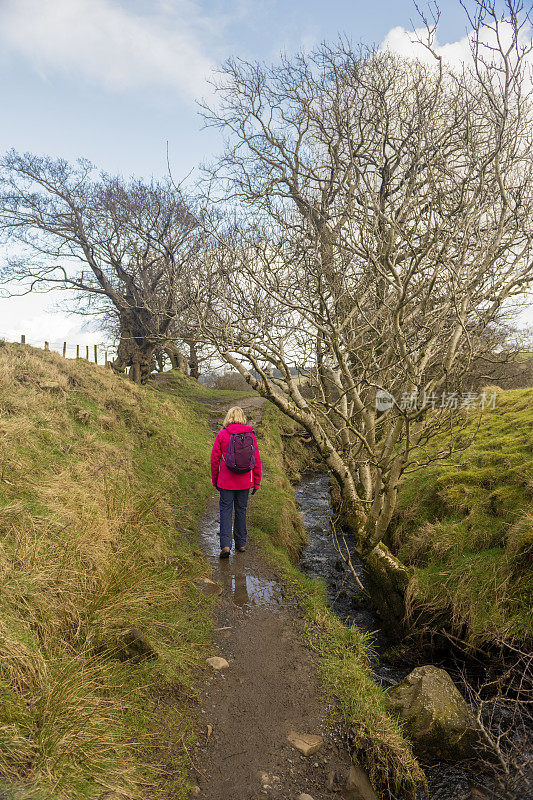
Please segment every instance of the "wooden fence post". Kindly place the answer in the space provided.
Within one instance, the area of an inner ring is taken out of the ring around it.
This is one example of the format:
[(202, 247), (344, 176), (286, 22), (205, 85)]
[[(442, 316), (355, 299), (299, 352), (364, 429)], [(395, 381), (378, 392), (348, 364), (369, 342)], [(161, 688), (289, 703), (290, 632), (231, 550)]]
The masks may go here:
[(90, 346), (86, 345), (86, 360), (89, 360), (89, 347)]
[(66, 354), (67, 344), (65, 341), (63, 344), (63, 358), (66, 358)]
[(76, 346), (76, 358), (79, 359), (80, 355), (80, 347), (78, 343)]
[(94, 363), (97, 364), (98, 362), (98, 355), (97, 346), (95, 343), (94, 348)]
[(21, 335), (21, 344), (25, 344), (26, 343), (26, 339), (25, 335)]
[(46, 341), (44, 343), (44, 349), (45, 351), (49, 351), (49, 343), (50, 342)]

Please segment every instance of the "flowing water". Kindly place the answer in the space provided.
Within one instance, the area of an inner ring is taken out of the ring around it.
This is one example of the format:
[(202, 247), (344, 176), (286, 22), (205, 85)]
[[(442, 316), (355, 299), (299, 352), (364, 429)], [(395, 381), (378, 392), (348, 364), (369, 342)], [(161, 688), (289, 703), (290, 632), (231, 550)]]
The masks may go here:
[[(346, 624), (354, 624), (373, 635), (375, 651), (371, 664), (376, 680), (385, 686), (397, 683), (409, 673), (414, 666), (404, 667), (389, 663), (386, 657), (386, 649), (392, 645), (384, 634), (365, 594), (357, 585), (335, 548), (330, 531), (330, 499), (328, 474), (323, 473), (304, 475), (296, 490), (296, 498), (302, 510), (308, 543), (301, 556), (300, 569), (309, 577), (322, 579), (326, 585), (331, 610)], [(487, 798), (498, 800), (499, 795), (490, 776), (473, 772), (461, 764), (456, 765), (440, 762), (425, 766), (430, 789), (429, 800), (469, 800)], [(365, 580), (359, 563), (353, 563), (362, 585)], [(434, 662), (438, 666), (444, 666), (453, 674), (453, 669), (449, 663)], [(528, 800), (521, 796), (518, 800)]]

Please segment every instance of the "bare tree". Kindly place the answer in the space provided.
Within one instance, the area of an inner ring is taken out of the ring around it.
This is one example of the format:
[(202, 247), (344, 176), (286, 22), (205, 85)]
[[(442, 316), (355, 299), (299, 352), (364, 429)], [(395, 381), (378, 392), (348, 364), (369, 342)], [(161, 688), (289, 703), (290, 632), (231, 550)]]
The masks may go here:
[[(206, 328), (225, 359), (255, 388), (306, 429), (341, 488), (346, 518), (356, 537), (370, 587), (384, 617), (395, 625), (402, 617), (409, 572), (382, 543), (394, 511), (402, 474), (437, 456), (427, 445), (461, 404), (461, 381), (474, 357), (492, 344), (487, 331), (504, 321), (511, 299), (523, 293), (532, 278), (533, 194), (531, 106), (525, 77), (531, 48), (522, 46), (524, 21), (517, 0), (507, 0), (508, 23), (499, 22), (490, 2), (474, 2), (473, 67), (449, 70), (436, 53), (432, 64), (377, 51), (354, 51), (347, 44), (323, 45), (310, 55), (301, 54), (272, 67), (239, 61), (228, 62), (218, 83), (219, 104), (206, 118), (225, 132), (228, 143), (224, 154), (209, 176), (217, 191), (240, 210), (241, 234), (232, 226), (215, 233), (216, 241), (208, 257), (218, 278), (219, 303)], [(431, 29), (425, 46), (433, 52)]]
[[(182, 334), (192, 302), (197, 304), (206, 287), (198, 273), (202, 234), (197, 221), (169, 182), (126, 181), (105, 175), (95, 179), (93, 166), (83, 159), (73, 166), (64, 161), (11, 152), (1, 161), (0, 208), (0, 228), (15, 247), (17, 255), (9, 260), (3, 276), (9, 281), (18, 280), (25, 291), (59, 288), (77, 291), (83, 311), (105, 315), (117, 329), (119, 340), (117, 356), (113, 366), (118, 373), (129, 367), (134, 381), (145, 382), (150, 372), (153, 354), (170, 346), (174, 339)], [(189, 345), (194, 339), (188, 325), (186, 337)]]
[(480, 737), (480, 758), (496, 778), (502, 797), (509, 800), (519, 797), (530, 797), (533, 786), (533, 766), (531, 760), (533, 721), (533, 655), (509, 641), (496, 639), (493, 643), (494, 650), (499, 647), (499, 659), (488, 659), (484, 665), (485, 671), (484, 679), (474, 681), (463, 668), (461, 678), (462, 688), (475, 714)]

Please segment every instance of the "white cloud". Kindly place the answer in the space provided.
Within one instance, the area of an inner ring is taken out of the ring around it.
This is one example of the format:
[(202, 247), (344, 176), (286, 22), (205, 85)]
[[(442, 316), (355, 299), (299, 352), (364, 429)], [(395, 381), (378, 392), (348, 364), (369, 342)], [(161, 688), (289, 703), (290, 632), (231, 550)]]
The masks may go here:
[[(406, 57), (414, 58), (427, 63), (434, 63), (434, 57), (418, 40), (425, 41), (425, 29), (411, 31), (399, 26), (390, 30), (380, 48), (390, 50)], [(442, 46), (436, 44), (436, 52), (450, 63), (457, 65), (470, 59), (469, 38), (465, 37), (456, 42)]]
[(61, 352), (63, 341), (67, 341), (69, 354), (75, 353), (75, 347), (78, 343), (82, 348), (106, 341), (110, 338), (99, 329), (98, 319), (94, 318), (81, 318), (58, 310), (56, 303), (65, 299), (65, 292), (54, 291), (49, 293), (35, 293), (18, 297), (0, 297), (0, 339), (4, 338), (8, 341), (20, 341), (21, 334), (25, 335), (27, 343), (42, 348), (46, 339), (52, 348)]
[(145, 0), (139, 4), (120, 2), (116, 0), (3, 0), (0, 4), (0, 39), (6, 48), (25, 57), (45, 76), (58, 71), (102, 85), (113, 91), (155, 87), (170, 87), (191, 98), (207, 92), (206, 77), (214, 66), (204, 50), (201, 37), (209, 38), (212, 25), (200, 15), (195, 4), (186, 0), (172, 0), (156, 3)]
[[(421, 28), (411, 31), (399, 26), (390, 30), (381, 45), (381, 49), (388, 49), (406, 57), (415, 58), (426, 63), (434, 63), (434, 57), (421, 42), (425, 42), (427, 38), (427, 31)], [(434, 44), (435, 52), (449, 65), (456, 68), (464, 64), (472, 64), (472, 54), (471, 45), (473, 38), (473, 31), (457, 41), (441, 45), (435, 39)], [(512, 36), (512, 29), (510, 23), (504, 21), (499, 23), (499, 35), (504, 46), (510, 44)], [(533, 29), (530, 24), (525, 24), (522, 29), (520, 35), (520, 42), (526, 46), (531, 40)], [(496, 45), (495, 34), (485, 30), (481, 38), (481, 42), (490, 46)], [(485, 58), (490, 58), (490, 51), (483, 48), (483, 54)], [(533, 65), (533, 61), (530, 54), (529, 63)]]

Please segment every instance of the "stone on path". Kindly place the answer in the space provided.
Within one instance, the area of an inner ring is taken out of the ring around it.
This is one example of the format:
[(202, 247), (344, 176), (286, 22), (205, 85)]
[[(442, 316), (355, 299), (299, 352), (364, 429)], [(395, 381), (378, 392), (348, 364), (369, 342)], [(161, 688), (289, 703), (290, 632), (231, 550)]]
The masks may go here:
[(310, 756), (317, 752), (323, 745), (323, 740), (321, 736), (310, 734), (302, 734), (292, 731), (287, 734), (288, 741), (305, 756)]
[(275, 789), (279, 788), (278, 785), (280, 782), (280, 777), (276, 775), (272, 775), (261, 770), (258, 774), (262, 785), (262, 788), (268, 790), (273, 788)]
[(357, 764), (352, 764), (350, 770), (347, 784), (342, 794), (342, 800), (379, 800), (365, 772)]
[(313, 800), (313, 798), (308, 794), (303, 793), (298, 796), (297, 800)]
[(216, 657), (211, 657), (206, 659), (206, 663), (214, 669), (218, 671), (229, 667), (229, 664), (225, 658), (214, 656)]
[(260, 771), (259, 776), (261, 783), (263, 789), (269, 789), (271, 788), (271, 784), (270, 777), (267, 772)]
[(422, 755), (453, 761), (473, 756), (479, 741), (479, 730), (474, 715), (447, 672), (431, 665), (417, 667), (401, 682), (389, 690), (389, 704), (392, 711), (396, 713), (404, 724), (406, 733), (413, 742), (416, 751)]
[(206, 595), (220, 595), (222, 591), (222, 587), (217, 583), (207, 577), (203, 577), (199, 583), (199, 587), (202, 592)]

